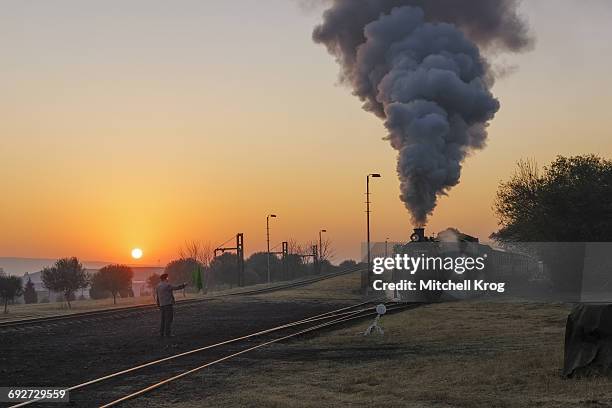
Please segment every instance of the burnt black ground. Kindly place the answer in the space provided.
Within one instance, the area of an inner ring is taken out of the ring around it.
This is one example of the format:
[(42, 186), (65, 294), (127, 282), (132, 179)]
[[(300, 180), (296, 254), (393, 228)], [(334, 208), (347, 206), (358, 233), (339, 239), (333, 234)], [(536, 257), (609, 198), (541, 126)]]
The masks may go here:
[[(77, 321), (54, 326), (48, 325), (16, 331), (0, 332), (0, 386), (45, 386), (68, 387), (107, 374), (170, 355), (237, 337), (346, 306), (348, 302), (303, 300), (297, 301), (273, 301), (245, 297), (228, 300), (221, 300), (178, 306), (175, 312), (174, 338), (161, 340), (158, 336), (158, 311), (147, 311), (133, 315), (121, 315), (115, 318), (107, 317), (97, 320)], [(120, 378), (71, 393), (72, 406), (96, 406), (184, 370), (223, 356), (254, 344), (241, 344), (209, 351), (151, 368), (125, 379)], [(48, 406), (62, 406), (56, 403)]]

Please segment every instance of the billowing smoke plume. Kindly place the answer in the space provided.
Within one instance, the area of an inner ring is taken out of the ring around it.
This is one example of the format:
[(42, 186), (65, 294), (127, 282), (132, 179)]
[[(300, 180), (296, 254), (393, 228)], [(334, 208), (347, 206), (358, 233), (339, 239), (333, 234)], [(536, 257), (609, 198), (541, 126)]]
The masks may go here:
[(530, 45), (527, 28), (517, 14), (515, 1), (509, 0), (335, 0), (325, 13), (323, 22), (313, 33), (314, 40), (325, 45), (341, 66), (341, 80), (351, 85), (353, 91), (364, 103), (364, 108), (382, 118), (389, 133), (387, 138), (398, 153), (397, 169), (400, 181), (401, 198), (416, 224), (423, 225), (436, 206), (437, 197), (444, 194), (459, 182), (463, 159), (473, 150), (484, 148), (488, 123), (499, 109), (499, 103), (490, 92), (494, 76), (479, 49), (521, 51)]

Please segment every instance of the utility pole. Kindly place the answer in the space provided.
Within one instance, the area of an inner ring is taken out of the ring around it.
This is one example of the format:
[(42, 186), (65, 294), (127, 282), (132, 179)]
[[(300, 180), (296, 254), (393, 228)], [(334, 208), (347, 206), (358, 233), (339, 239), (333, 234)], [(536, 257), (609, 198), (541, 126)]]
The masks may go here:
[(290, 280), (289, 274), (288, 271), (288, 261), (289, 263), (288, 254), (288, 243), (289, 242), (286, 241), (282, 242), (282, 257), (284, 276), (285, 280)]
[(244, 259), (244, 238), (243, 233), (238, 233), (236, 236), (236, 245), (238, 273), (238, 283), (239, 287), (243, 287), (245, 284), (244, 268), (245, 264)]
[(367, 229), (367, 269), (364, 276), (362, 274), (362, 287), (367, 295), (370, 286), (371, 264), (371, 256), (370, 233), (370, 200), (369, 183), (370, 177), (376, 178), (380, 178), (382, 176), (377, 173), (371, 173), (366, 176), (366, 207)]
[(323, 254), (322, 241), (322, 233), (326, 233), (327, 231), (326, 229), (323, 229), (319, 230), (319, 259), (320, 263), (323, 259), (322, 258)]
[(278, 217), (274, 214), (268, 214), (266, 218), (266, 222), (267, 244), (267, 283), (269, 284), (271, 283), (270, 262), (270, 239), (269, 224), (269, 220), (270, 218), (274, 218)]
[(385, 240), (385, 258), (388, 257), (388, 240), (389, 240), (388, 236)]
[[(236, 247), (218, 247), (214, 249), (213, 253), (213, 257), (216, 258), (219, 251), (222, 255), (226, 251), (236, 251), (237, 259), (237, 282), (238, 286), (244, 286), (244, 268), (245, 264), (244, 259), (244, 233), (236, 233)], [(227, 240), (223, 245), (227, 244)]]

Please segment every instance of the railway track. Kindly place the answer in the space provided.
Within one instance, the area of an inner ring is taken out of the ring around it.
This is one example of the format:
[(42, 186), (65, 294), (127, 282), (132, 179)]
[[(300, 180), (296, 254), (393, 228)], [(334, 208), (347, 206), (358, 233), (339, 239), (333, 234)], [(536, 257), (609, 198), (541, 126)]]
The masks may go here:
[[(140, 305), (86, 312), (82, 312), (65, 315), (53, 316), (0, 322), (0, 331), (19, 330), (30, 328), (38, 328), (48, 325), (60, 325), (69, 323), (87, 321), (98, 321), (107, 318), (114, 318), (133, 317), (157, 309), (155, 304)], [(292, 282), (283, 283), (268, 287), (254, 289), (250, 289), (226, 294), (213, 295), (200, 299), (189, 299), (176, 301), (176, 307), (182, 307), (200, 304), (215, 299), (230, 297), (256, 295), (303, 286), (340, 276), (364, 271), (359, 267), (355, 267), (347, 270)]]
[[(83, 382), (65, 389), (70, 392), (71, 405), (80, 406), (96, 406), (104, 408), (116, 406), (125, 402), (142, 396), (154, 390), (215, 365), (267, 346), (301, 336), (333, 328), (358, 320), (377, 315), (374, 303), (365, 302), (341, 308), (253, 333), (197, 348), (145, 363)], [(420, 306), (416, 303), (400, 303), (386, 302), (388, 314)], [(30, 400), (11, 406), (11, 408), (21, 407), (42, 401)]]

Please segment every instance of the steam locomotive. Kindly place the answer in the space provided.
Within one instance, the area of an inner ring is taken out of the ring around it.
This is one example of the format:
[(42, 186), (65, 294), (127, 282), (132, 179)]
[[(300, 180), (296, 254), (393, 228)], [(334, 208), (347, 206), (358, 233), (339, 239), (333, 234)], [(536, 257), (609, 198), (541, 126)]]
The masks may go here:
[(478, 291), (452, 290), (432, 290), (428, 287), (421, 291), (420, 287), (426, 286), (423, 281), (445, 282), (490, 281), (513, 283), (528, 282), (537, 272), (540, 266), (536, 259), (526, 254), (516, 253), (494, 248), (488, 245), (480, 243), (478, 238), (462, 233), (455, 229), (449, 228), (441, 232), (435, 237), (426, 237), (424, 228), (415, 228), (408, 243), (397, 245), (393, 248), (393, 255), (407, 256), (411, 258), (420, 258), (420, 271), (393, 270), (388, 277), (391, 282), (414, 282), (415, 290), (405, 291), (396, 289), (390, 296), (407, 301), (420, 301), (427, 302), (445, 300), (470, 298), (484, 295)]

